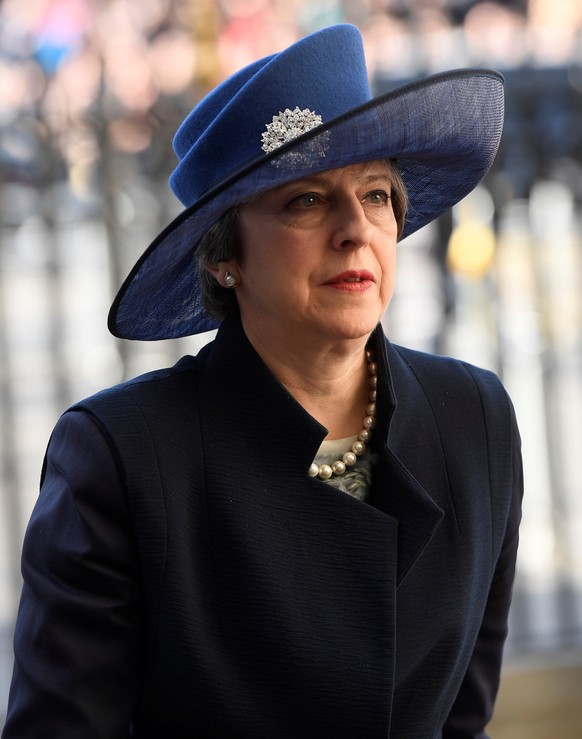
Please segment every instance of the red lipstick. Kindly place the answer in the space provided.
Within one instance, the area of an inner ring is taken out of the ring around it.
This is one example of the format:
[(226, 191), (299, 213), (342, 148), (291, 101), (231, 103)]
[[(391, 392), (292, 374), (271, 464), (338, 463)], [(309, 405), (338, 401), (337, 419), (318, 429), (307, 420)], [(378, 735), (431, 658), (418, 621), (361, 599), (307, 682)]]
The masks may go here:
[(335, 289), (351, 292), (361, 292), (370, 288), (374, 282), (374, 276), (366, 270), (349, 270), (334, 276), (325, 282), (324, 284)]

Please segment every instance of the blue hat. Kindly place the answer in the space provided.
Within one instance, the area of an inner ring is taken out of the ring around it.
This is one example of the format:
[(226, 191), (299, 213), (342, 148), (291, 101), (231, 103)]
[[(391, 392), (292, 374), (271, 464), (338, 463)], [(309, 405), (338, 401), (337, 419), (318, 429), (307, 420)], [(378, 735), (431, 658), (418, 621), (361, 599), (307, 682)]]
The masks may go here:
[(194, 255), (201, 238), (221, 215), (233, 206), (262, 191), (316, 172), (383, 158), (395, 159), (408, 192), (409, 207), (401, 239), (427, 224), (467, 195), (489, 170), (497, 150), (503, 125), (504, 97), (502, 75), (489, 70), (465, 69), (438, 74), (372, 99), (360, 32), (352, 25), (336, 25), (307, 36), (281, 52), (252, 63), (223, 82), (195, 107), (176, 133), (174, 144), (179, 162), (169, 181), (173, 190), (186, 208), (149, 246), (123, 284), (108, 315), (110, 332), (122, 338), (147, 340), (177, 338), (217, 328), (218, 322), (208, 315), (200, 299), (198, 267)]

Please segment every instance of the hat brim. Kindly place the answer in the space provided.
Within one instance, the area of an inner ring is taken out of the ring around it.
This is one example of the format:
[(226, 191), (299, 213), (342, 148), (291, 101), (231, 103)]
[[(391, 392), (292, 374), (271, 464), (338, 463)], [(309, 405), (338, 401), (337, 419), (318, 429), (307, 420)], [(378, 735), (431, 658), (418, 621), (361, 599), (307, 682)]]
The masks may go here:
[(315, 173), (363, 162), (387, 158), (396, 160), (408, 193), (409, 207), (401, 240), (432, 221), (467, 195), (490, 169), (497, 151), (503, 126), (504, 108), (503, 77), (495, 71), (478, 69), (462, 69), (435, 75), (391, 91), (312, 130), (267, 155), (257, 157), (231, 172), (170, 223), (151, 244), (138, 261), (119, 290), (109, 313), (108, 329), (119, 338), (154, 340), (182, 337), (214, 329), (220, 324), (207, 314), (200, 300), (198, 268), (194, 256), (201, 238), (223, 213), (235, 205), (260, 192)]

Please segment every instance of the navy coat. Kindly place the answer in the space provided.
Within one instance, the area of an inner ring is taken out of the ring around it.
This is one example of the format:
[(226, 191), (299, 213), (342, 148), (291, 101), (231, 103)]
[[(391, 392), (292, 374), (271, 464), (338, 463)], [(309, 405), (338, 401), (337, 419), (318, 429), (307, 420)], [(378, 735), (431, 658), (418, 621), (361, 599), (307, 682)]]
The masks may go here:
[(229, 739), (433, 739), (437, 737), (484, 737), (496, 693), (515, 563), (522, 484), (519, 438), (510, 401), (495, 375), (454, 360), (431, 356), (392, 346), (378, 329), (375, 336), (379, 368), (378, 455), (369, 502), (360, 502), (306, 473), (326, 432), (271, 374), (248, 343), (238, 320), (227, 320), (210, 346), (175, 365), (106, 391), (72, 408), (59, 421), (49, 444), (40, 495), (25, 537), (23, 560), (24, 585), (15, 638), (16, 662), (4, 739), (222, 738)]

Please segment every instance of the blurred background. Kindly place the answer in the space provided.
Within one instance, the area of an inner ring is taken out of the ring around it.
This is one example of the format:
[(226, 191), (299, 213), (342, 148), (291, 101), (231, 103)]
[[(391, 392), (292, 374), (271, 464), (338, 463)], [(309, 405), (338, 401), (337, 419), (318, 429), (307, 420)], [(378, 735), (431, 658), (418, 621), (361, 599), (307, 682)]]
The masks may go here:
[(135, 374), (172, 363), (184, 353), (194, 353), (209, 336), (144, 344), (118, 341), (106, 332), (106, 314), (114, 292), (142, 250), (180, 209), (166, 184), (175, 160), (170, 144), (175, 129), (197, 100), (220, 80), (252, 60), (278, 50), (322, 26), (347, 20), (362, 30), (374, 93), (378, 94), (412, 78), (458, 66), (489, 66), (504, 72), (507, 85), (507, 118), (501, 149), (493, 170), (481, 186), (450, 214), (406, 240), (400, 247), (398, 288), (384, 323), (393, 341), (429, 351), (453, 355), (499, 372), (514, 400), (523, 436), (526, 494), (519, 561), (501, 694), (493, 735), (501, 739), (582, 737), (582, 326), (582, 2), (578, 0), (505, 0), (140, 0), (2, 0), (0, 12), (0, 728), (3, 724), (12, 659), (11, 638), (20, 587), (19, 560), (23, 533), (38, 491), (38, 481), (45, 445), (58, 415), (75, 400)]

